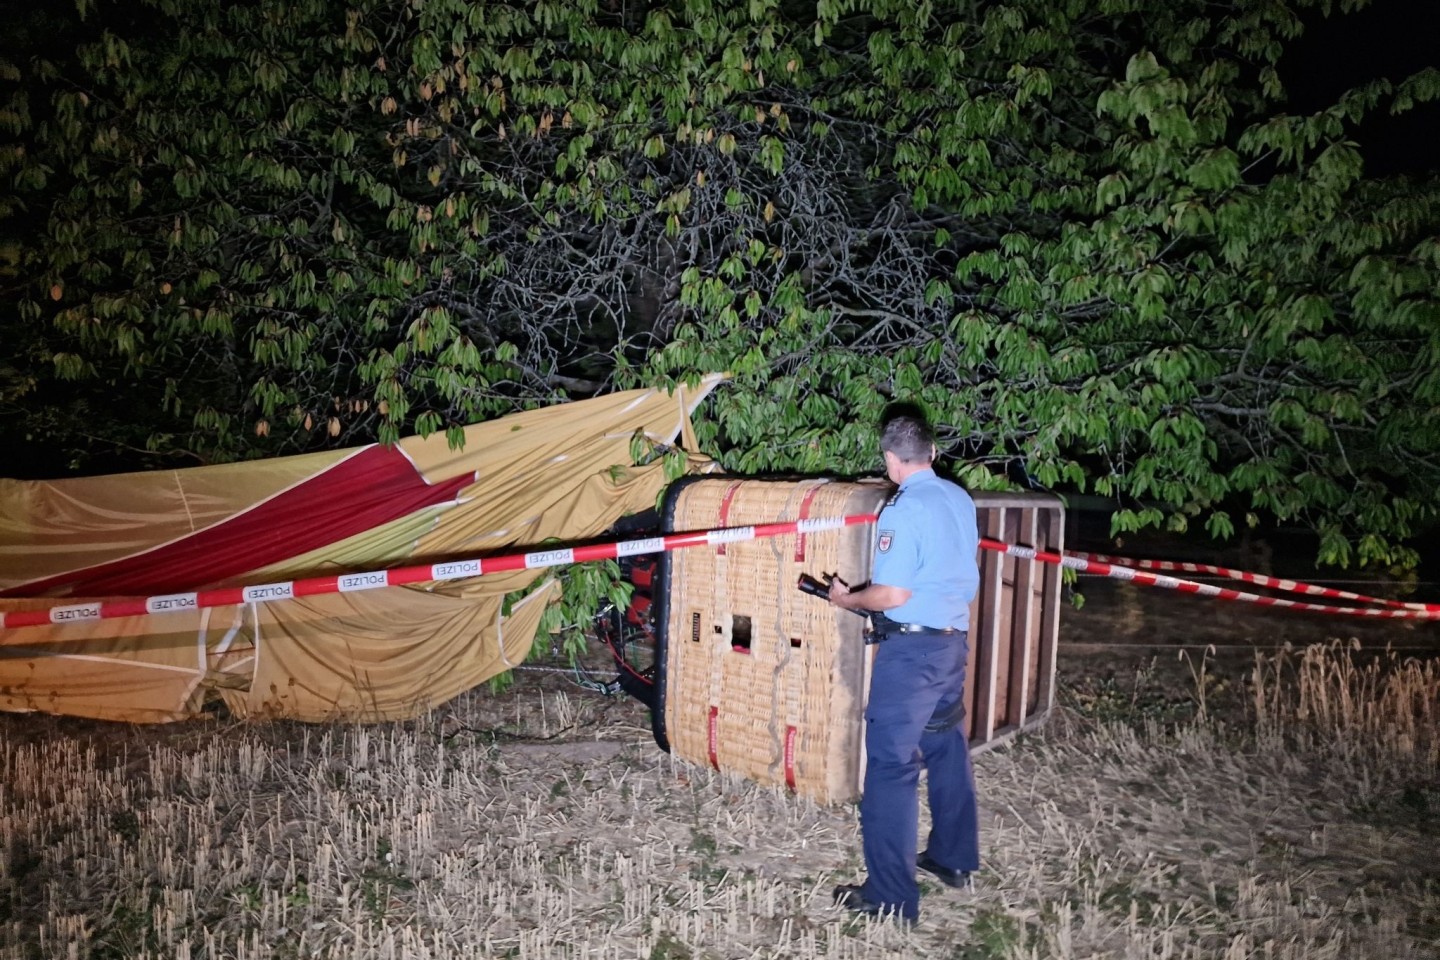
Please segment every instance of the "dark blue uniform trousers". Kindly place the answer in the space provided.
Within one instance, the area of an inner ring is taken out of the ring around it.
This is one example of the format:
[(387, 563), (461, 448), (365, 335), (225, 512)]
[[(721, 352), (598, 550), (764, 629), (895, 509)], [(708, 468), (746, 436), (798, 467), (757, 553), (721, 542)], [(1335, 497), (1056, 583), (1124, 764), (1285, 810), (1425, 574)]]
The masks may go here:
[(921, 636), (899, 635), (890, 637), (876, 647), (866, 719), (867, 764), (860, 813), (867, 878), (862, 889), (863, 897), (914, 921), (918, 916), (919, 889), (916, 880), (919, 775), (922, 762), (928, 771), (928, 798), (933, 826), (927, 851), (933, 860), (953, 870), (975, 871), (979, 864), (978, 817), (968, 745), (962, 723), (940, 732), (925, 731), (936, 711), (954, 707), (962, 696), (967, 648), (964, 635)]

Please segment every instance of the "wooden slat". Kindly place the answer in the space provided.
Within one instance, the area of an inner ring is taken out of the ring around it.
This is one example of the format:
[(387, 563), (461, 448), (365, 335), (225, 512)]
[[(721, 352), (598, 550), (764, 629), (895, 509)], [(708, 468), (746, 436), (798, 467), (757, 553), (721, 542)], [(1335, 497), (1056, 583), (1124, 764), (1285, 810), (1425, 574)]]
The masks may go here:
[[(1017, 560), (1013, 589), (1013, 609), (1011, 621), (1011, 642), (1010, 649), (1006, 724), (1018, 726), (1023, 724), (1031, 713), (1029, 701), (1030, 654), (1034, 638), (1036, 619), (1034, 585), (1036, 560)], [(1019, 512), (1015, 542), (1028, 546), (1037, 546), (1040, 510), (1033, 506)]]
[[(972, 744), (988, 742), (993, 738), (996, 724), (995, 703), (997, 660), (996, 654), (1000, 637), (1000, 611), (1003, 600), (1003, 556), (985, 550), (981, 558), (980, 613), (978, 629), (972, 632), (971, 641), (974, 653), (974, 673), (970, 740)], [(986, 537), (998, 538), (1002, 535), (1005, 518), (1005, 507), (987, 508), (981, 511), (981, 526)]]
[[(1046, 715), (1053, 709), (1055, 696), (1055, 681), (1061, 600), (1062, 571), (1058, 565), (1045, 564), (1043, 570), (1043, 591), (1038, 663), (1039, 679), (1036, 708), (1037, 715)], [(1044, 512), (1045, 522), (1042, 529), (1046, 542), (1044, 546), (1047, 551), (1062, 552), (1064, 544), (1063, 527), (1063, 510), (1051, 509)]]

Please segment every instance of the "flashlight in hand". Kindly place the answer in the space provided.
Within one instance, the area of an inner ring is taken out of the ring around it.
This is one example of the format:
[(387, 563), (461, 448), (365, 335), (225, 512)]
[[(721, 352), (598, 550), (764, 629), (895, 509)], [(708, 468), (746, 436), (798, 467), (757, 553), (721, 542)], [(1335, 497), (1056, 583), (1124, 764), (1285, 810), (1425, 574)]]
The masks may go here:
[[(821, 580), (806, 574), (801, 574), (797, 581), (797, 588), (802, 592), (828, 602), (830, 598), (830, 588), (836, 578), (836, 574), (826, 574)], [(871, 611), (864, 609), (854, 609), (846, 607), (848, 611), (863, 617), (871, 617)]]
[(798, 579), (797, 587), (800, 591), (828, 602), (830, 586), (833, 576), (827, 576), (824, 581), (818, 579), (807, 574), (801, 574)]

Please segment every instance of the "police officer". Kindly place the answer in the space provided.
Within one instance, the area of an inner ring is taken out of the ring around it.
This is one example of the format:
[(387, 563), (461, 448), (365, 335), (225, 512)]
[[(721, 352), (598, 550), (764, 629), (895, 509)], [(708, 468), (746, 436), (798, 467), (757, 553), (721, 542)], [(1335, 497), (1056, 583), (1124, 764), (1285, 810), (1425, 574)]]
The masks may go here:
[[(970, 604), (978, 585), (978, 535), (974, 503), (960, 487), (936, 476), (931, 466), (937, 452), (929, 428), (918, 418), (902, 415), (887, 422), (881, 431), (881, 447), (889, 479), (899, 487), (880, 512), (871, 583), (854, 591), (838, 580), (830, 588), (830, 602), (848, 610), (873, 611), (871, 642), (877, 642), (866, 719), (867, 764), (860, 813), (867, 878), (862, 885), (842, 885), (833, 892), (837, 905), (871, 915), (895, 914), (913, 923), (918, 917), (917, 866), (953, 887), (965, 887), (979, 862), (978, 819), (962, 703)], [(918, 781), (922, 762), (928, 771), (928, 799), (933, 825), (926, 850), (917, 857)]]

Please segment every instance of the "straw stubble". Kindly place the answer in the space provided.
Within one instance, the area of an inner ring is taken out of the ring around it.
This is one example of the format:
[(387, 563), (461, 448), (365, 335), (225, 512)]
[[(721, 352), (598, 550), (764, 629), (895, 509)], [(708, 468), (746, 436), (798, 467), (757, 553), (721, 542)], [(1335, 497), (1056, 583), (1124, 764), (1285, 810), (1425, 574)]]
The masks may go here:
[(1204, 723), (1136, 717), (1100, 721), (1070, 709), (1041, 734), (977, 759), (987, 860), (973, 893), (926, 884), (919, 927), (845, 917), (829, 905), (829, 888), (861, 874), (853, 807), (827, 807), (661, 756), (645, 740), (639, 708), (525, 683), (506, 695), (474, 694), (419, 722), (384, 726), (225, 725), (138, 730), (6, 715), (0, 725), (0, 960), (62, 957), (413, 960), (472, 956), (534, 958), (1031, 958), (1430, 958), (1440, 913), (1440, 877), (1430, 825), (1437, 796), (1436, 665), (1358, 660), (1356, 650), (1334, 646), (1258, 661), (1244, 716), (1209, 705)]

